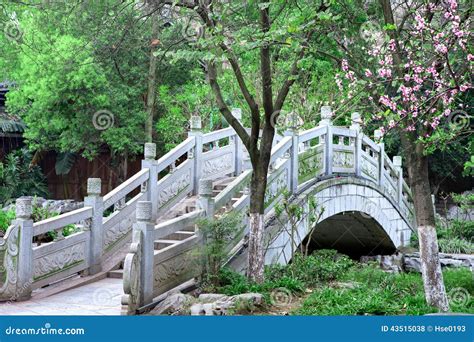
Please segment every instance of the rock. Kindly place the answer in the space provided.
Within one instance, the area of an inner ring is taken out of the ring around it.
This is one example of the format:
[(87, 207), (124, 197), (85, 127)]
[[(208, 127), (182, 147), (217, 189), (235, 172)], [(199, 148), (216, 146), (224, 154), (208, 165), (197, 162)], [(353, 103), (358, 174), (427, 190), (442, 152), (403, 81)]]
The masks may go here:
[[(401, 254), (403, 253), (399, 253), (391, 255), (364, 256), (360, 258), (360, 262), (366, 263), (372, 261), (377, 262), (382, 269), (391, 272), (400, 272), (402, 270), (421, 273), (421, 262), (419, 252)], [(455, 254), (439, 253), (441, 266), (444, 267), (469, 267), (474, 273), (474, 255), (464, 254)]]
[(220, 294), (201, 294), (198, 299), (199, 303), (193, 304), (190, 308), (191, 315), (207, 315), (220, 316), (234, 314), (245, 314), (253, 311), (264, 303), (264, 296), (258, 293), (247, 293), (243, 294), (237, 295), (231, 297)]
[(245, 294), (236, 295), (232, 297), (231, 297), (234, 302), (244, 302), (251, 305), (257, 306), (261, 306), (264, 302), (264, 298), (262, 294), (256, 293), (243, 293)]
[(206, 303), (218, 301), (228, 299), (229, 297), (223, 294), (217, 294), (211, 293), (209, 294), (200, 294), (198, 298), (199, 301), (203, 303)]
[[(439, 253), (441, 267), (469, 267), (474, 273), (474, 255), (466, 254), (455, 254)], [(404, 264), (405, 270), (410, 271), (421, 272), (421, 263), (420, 256), (418, 252), (414, 253), (404, 255)]]
[(379, 264), (380, 268), (386, 271), (396, 273), (403, 271), (403, 255), (398, 253), (392, 255), (388, 255), (366, 256), (362, 256), (360, 259), (361, 262), (366, 263), (371, 261), (375, 261)]
[(189, 307), (194, 300), (195, 302), (195, 298), (189, 295), (184, 294), (180, 293), (175, 293), (169, 295), (152, 310), (149, 314), (152, 315), (168, 315), (185, 314), (189, 311)]

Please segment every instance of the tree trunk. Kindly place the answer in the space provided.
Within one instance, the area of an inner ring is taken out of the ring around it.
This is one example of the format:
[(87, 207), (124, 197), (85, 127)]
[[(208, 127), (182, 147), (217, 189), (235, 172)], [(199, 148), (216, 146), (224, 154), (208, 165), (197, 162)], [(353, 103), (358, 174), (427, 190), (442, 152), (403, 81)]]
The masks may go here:
[(263, 282), (264, 278), (264, 241), (263, 237), (264, 233), (264, 203), (266, 184), (266, 175), (258, 175), (262, 172), (254, 172), (251, 180), (250, 203), (250, 226), (249, 237), (247, 273), (249, 280), (259, 283)]
[(148, 77), (148, 87), (146, 108), (147, 114), (147, 118), (145, 124), (145, 138), (146, 142), (153, 142), (153, 120), (155, 108), (155, 103), (157, 88), (156, 90), (157, 82), (157, 77), (156, 73), (157, 67), (157, 56), (154, 55), (156, 44), (157, 46), (158, 28), (159, 30), (158, 21), (158, 13), (156, 12), (151, 16), (152, 24), (152, 38), (150, 42), (150, 55)]
[(439, 251), (435, 225), (435, 218), (430, 189), (428, 169), (428, 159), (423, 153), (423, 146), (414, 142), (415, 137), (402, 134), (402, 143), (406, 156), (410, 187), (412, 191), (419, 241), (421, 268), (426, 300), (428, 304), (436, 307), (442, 311), (449, 311), (449, 305), (443, 280), (442, 272), (439, 257)]

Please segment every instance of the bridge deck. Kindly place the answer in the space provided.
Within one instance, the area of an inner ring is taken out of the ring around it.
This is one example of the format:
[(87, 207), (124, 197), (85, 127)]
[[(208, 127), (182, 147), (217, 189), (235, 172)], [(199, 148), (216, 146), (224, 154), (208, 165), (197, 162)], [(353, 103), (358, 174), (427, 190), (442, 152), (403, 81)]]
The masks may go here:
[(6, 302), (0, 303), (0, 315), (121, 315), (121, 297), (123, 293), (123, 288), (122, 279), (105, 278), (96, 282), (62, 292), (46, 298), (38, 299), (33, 299), (22, 302)]

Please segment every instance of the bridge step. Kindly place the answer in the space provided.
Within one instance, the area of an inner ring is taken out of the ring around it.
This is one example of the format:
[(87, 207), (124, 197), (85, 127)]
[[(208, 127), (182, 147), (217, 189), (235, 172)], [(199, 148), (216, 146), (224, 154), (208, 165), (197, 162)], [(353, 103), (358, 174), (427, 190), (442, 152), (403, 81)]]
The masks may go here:
[(180, 242), (180, 240), (175, 240), (161, 239), (159, 240), (155, 240), (154, 243), (155, 250), (158, 250), (166, 248), (172, 245), (176, 244)]
[(119, 279), (123, 279), (123, 269), (119, 269), (111, 271), (110, 270), (107, 274), (107, 277), (110, 278)]

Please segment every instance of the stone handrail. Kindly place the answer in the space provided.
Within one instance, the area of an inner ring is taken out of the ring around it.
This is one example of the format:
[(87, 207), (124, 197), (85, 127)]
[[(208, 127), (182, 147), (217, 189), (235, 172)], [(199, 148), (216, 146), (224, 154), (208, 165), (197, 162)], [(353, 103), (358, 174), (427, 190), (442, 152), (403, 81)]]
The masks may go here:
[[(199, 232), (195, 235), (191, 234), (183, 240), (173, 242), (173, 234), (183, 234), (194, 226), (197, 219), (204, 217), (212, 218), (216, 215), (231, 211), (247, 212), (249, 208), (249, 186), (252, 170), (242, 168), (242, 146), (238, 146), (231, 140), (237, 136), (231, 129), (227, 128), (222, 130), (204, 135), (197, 131), (191, 131), (190, 135), (196, 139), (196, 153), (181, 166), (189, 162), (194, 158), (194, 189), (199, 184), (199, 198), (197, 210), (154, 226), (151, 221), (153, 210), (145, 209), (152, 206), (152, 202), (138, 202), (144, 209), (143, 213), (136, 212), (138, 221), (134, 228), (134, 240), (126, 264), (123, 302), (128, 313), (133, 313), (137, 310), (152, 303), (153, 298), (199, 274), (201, 265), (195, 258), (196, 250), (205, 242)], [(382, 141), (375, 143), (361, 132), (357, 112), (353, 116), (353, 125), (349, 128), (331, 126), (331, 114), (327, 107), (323, 107), (320, 126), (299, 133), (296, 129), (291, 129), (274, 141), (271, 155), (265, 200), (265, 214), (270, 213), (286, 191), (295, 194), (304, 190), (306, 185), (328, 177), (345, 176), (364, 178), (376, 184), (383, 189), (407, 219), (412, 212), (409, 189), (403, 179), (400, 157), (395, 157), (393, 163), (385, 153)], [(238, 175), (213, 199), (213, 184), (209, 174), (196, 166), (196, 160), (206, 164), (209, 160), (222, 158), (226, 154), (232, 154), (231, 163), (235, 161), (235, 167), (220, 168), (213, 164), (214, 175)], [(236, 251), (242, 244), (242, 235), (232, 240), (228, 250)], [(157, 240), (171, 245), (154, 252), (153, 244)], [(229, 137), (229, 145), (221, 146), (214, 143)], [(248, 217), (243, 215), (244, 234), (248, 231)], [(212, 143), (212, 149), (204, 152), (201, 146)], [(144, 282), (140, 284), (136, 281), (140, 275)], [(375, 137), (381, 137), (377, 131)], [(171, 240), (159, 240), (165, 238)]]

